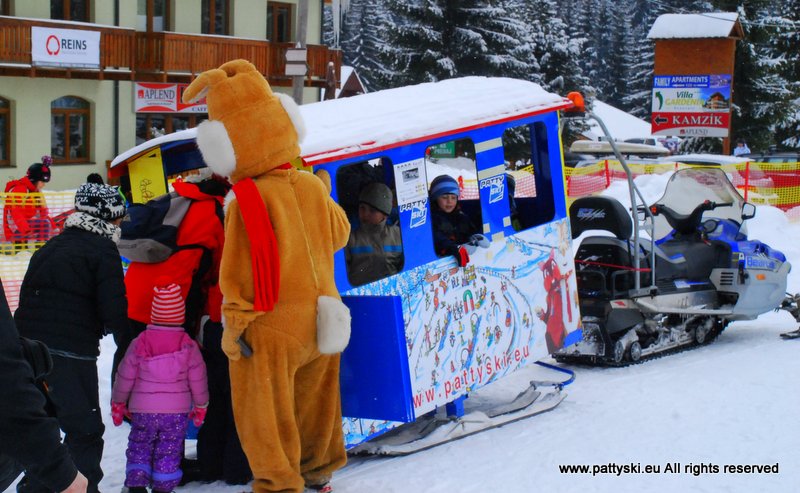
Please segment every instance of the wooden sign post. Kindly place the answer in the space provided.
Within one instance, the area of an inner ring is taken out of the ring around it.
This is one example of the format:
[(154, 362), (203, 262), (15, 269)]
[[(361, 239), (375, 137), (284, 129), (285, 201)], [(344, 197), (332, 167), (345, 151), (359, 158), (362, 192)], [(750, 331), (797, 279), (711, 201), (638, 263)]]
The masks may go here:
[(743, 38), (743, 30), (736, 13), (717, 13), (696, 14), (666, 14), (659, 17), (652, 26), (647, 38), (655, 40), (655, 50), (652, 113), (652, 129), (654, 135), (669, 135), (683, 137), (723, 137), (723, 153), (730, 154), (730, 130), (732, 97), (734, 92), (733, 79), (736, 41)]

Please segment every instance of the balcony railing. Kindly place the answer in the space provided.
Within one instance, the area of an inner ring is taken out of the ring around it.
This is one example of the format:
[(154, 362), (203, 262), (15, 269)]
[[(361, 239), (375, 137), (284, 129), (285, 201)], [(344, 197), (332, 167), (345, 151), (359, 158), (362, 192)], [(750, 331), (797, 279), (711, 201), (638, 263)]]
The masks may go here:
[[(229, 60), (243, 58), (251, 61), (272, 85), (290, 85), (292, 78), (285, 76), (285, 51), (295, 45), (291, 43), (274, 43), (264, 40), (245, 39), (214, 35), (186, 34), (167, 32), (141, 32), (130, 29), (87, 24), (68, 23), (0, 16), (0, 75), (10, 75), (34, 77), (59, 77), (174, 82), (188, 82), (198, 73), (216, 67)], [(31, 30), (32, 26), (99, 31), (101, 36), (99, 69), (59, 68), (33, 66), (31, 59)], [(309, 45), (305, 86), (324, 87), (328, 62), (333, 62), (338, 75), (341, 65), (341, 52), (321, 45)]]

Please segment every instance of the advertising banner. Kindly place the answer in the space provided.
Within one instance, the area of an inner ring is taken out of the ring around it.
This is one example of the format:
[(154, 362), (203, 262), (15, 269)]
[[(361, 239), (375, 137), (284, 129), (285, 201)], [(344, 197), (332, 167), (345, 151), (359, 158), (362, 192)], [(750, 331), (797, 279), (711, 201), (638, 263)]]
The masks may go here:
[(207, 107), (204, 98), (196, 103), (184, 104), (182, 101), (182, 95), (188, 84), (180, 83), (134, 83), (134, 110), (138, 113), (207, 113)]
[(652, 104), (652, 134), (659, 135), (712, 137), (727, 137), (730, 123), (731, 91), (731, 75), (700, 75), (658, 75), (654, 77)]
[(100, 68), (100, 31), (59, 29), (33, 26), (31, 30), (31, 49), (32, 65), (39, 66), (71, 67), (78, 68)]

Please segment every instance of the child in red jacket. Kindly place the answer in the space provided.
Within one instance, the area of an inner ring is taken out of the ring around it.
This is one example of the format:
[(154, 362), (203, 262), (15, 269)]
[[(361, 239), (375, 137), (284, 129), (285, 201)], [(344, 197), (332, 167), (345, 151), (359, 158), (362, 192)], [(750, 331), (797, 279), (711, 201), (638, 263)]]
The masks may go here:
[(51, 177), (50, 164), (53, 160), (48, 156), (42, 156), (42, 163), (34, 163), (29, 167), (25, 176), (17, 180), (13, 180), (7, 183), (5, 189), (6, 193), (3, 214), (3, 227), (6, 240), (14, 243), (13, 253), (20, 252), (30, 239), (43, 242), (49, 238), (53, 223), (41, 192)]

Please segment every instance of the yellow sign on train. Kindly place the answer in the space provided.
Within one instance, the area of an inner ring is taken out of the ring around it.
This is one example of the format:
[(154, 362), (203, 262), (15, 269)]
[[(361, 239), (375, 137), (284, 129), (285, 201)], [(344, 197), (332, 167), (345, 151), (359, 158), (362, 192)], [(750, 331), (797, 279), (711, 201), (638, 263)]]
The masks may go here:
[(167, 192), (160, 148), (156, 147), (152, 152), (147, 153), (133, 161), (128, 166), (131, 185), (131, 190), (132, 198), (134, 203), (144, 203)]

